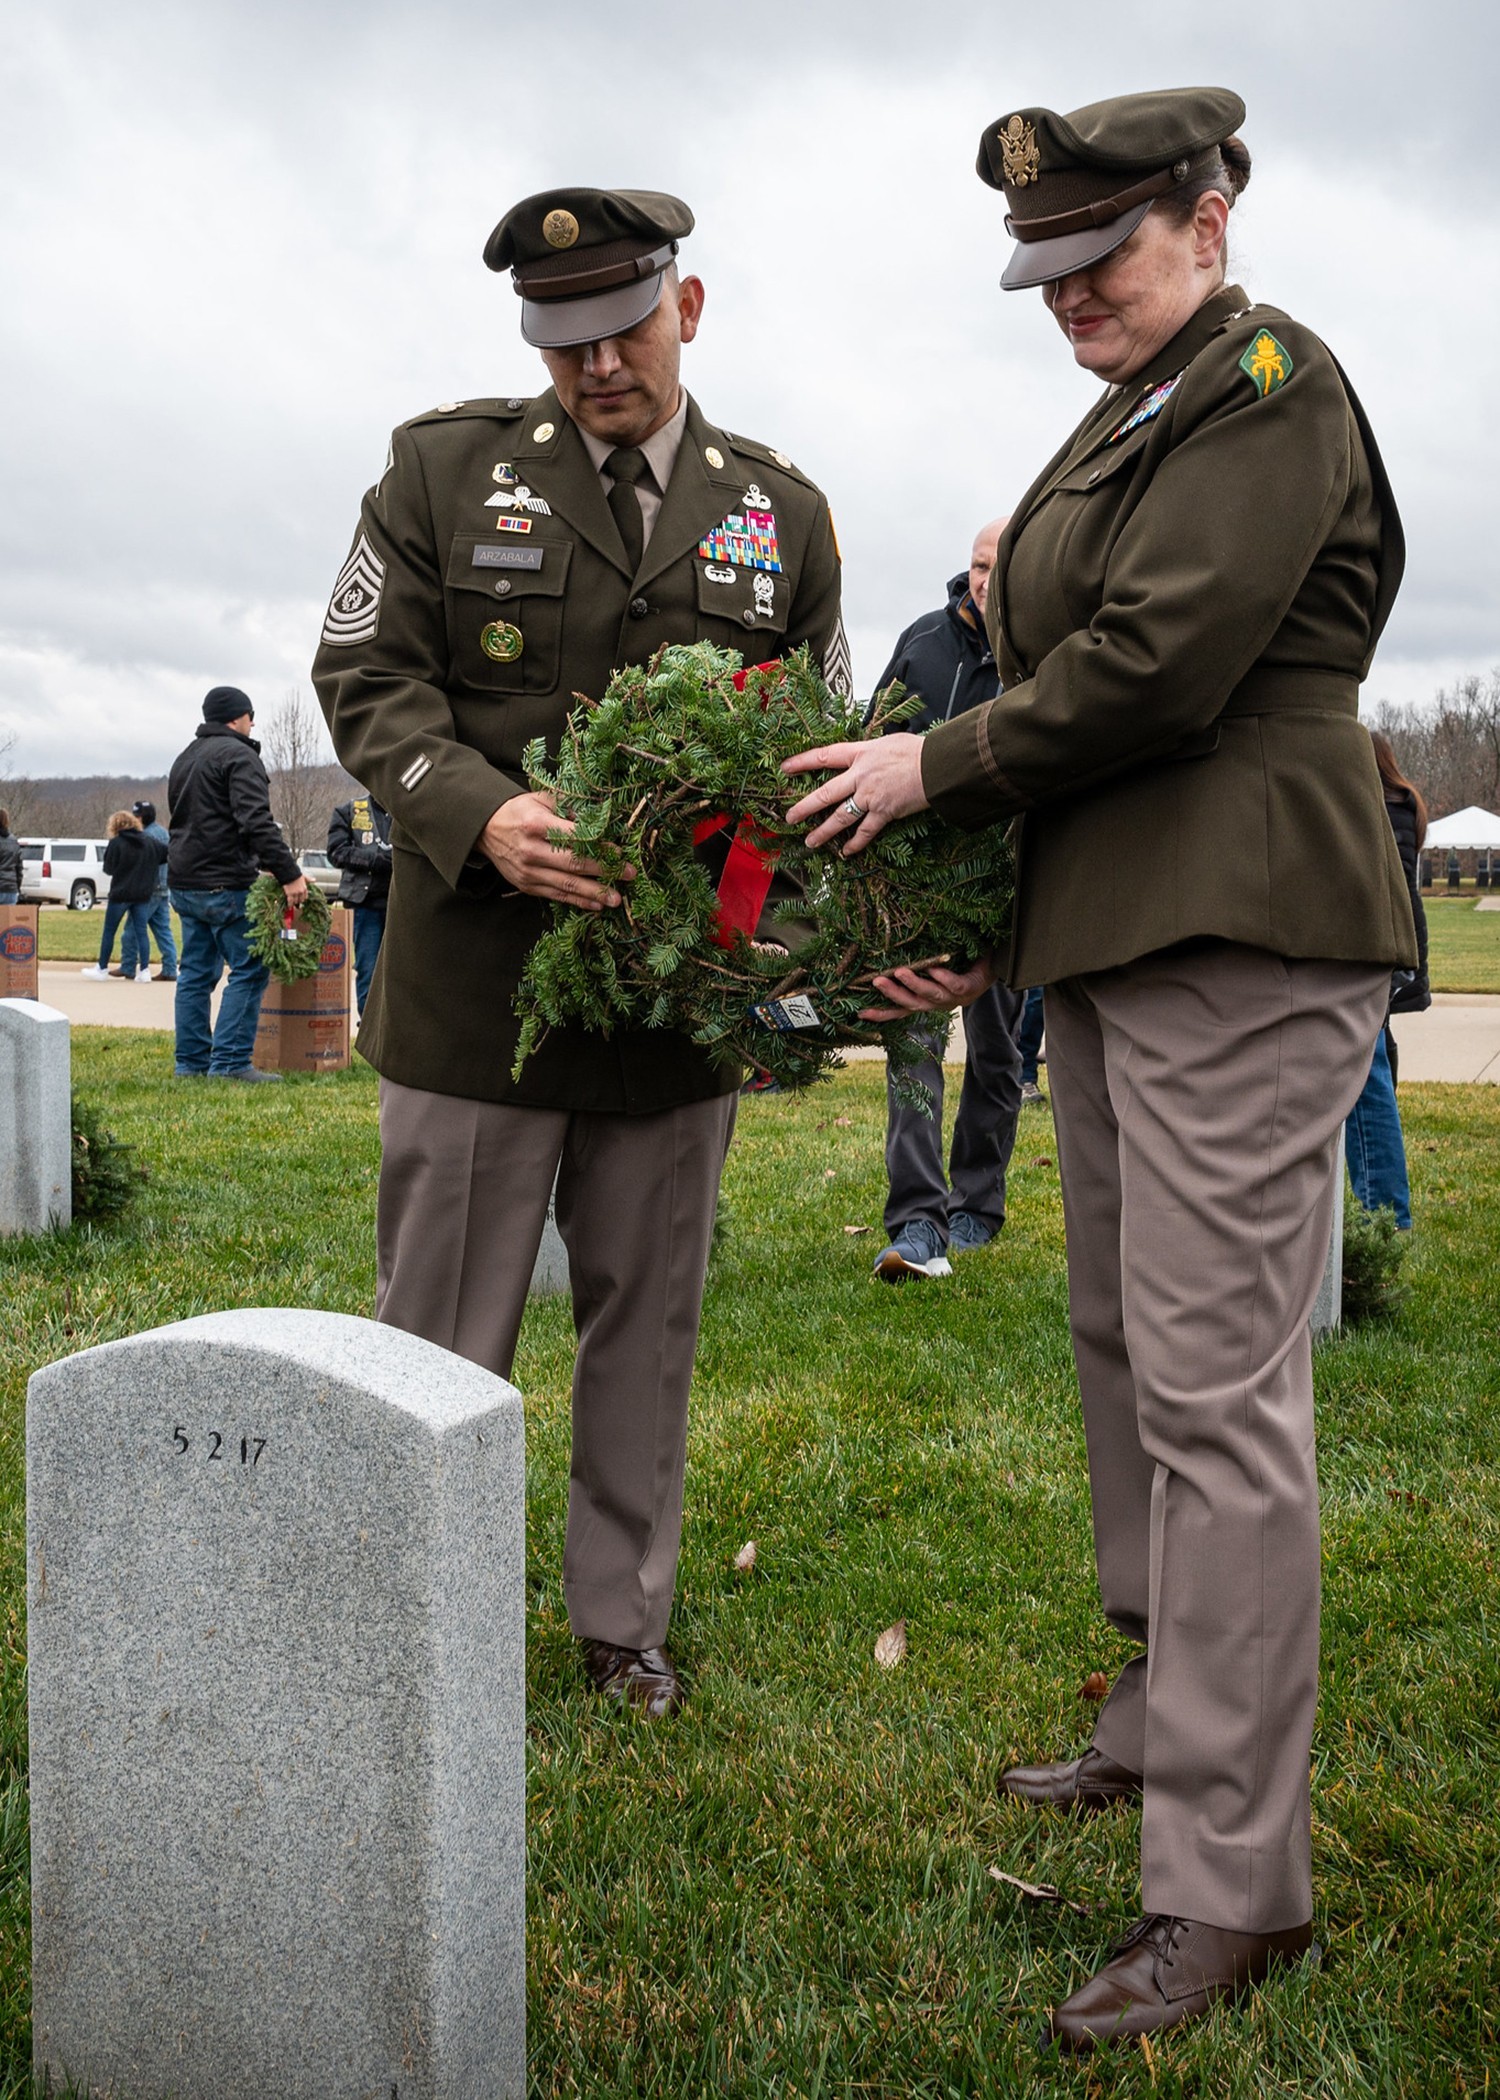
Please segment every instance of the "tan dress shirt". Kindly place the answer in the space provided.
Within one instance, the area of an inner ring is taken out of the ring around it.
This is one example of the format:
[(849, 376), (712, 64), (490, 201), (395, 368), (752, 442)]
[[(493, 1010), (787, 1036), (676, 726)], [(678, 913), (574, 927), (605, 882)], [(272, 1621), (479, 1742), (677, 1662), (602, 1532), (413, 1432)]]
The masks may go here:
[[(651, 471), (635, 485), (643, 520), (644, 544), (649, 544), (684, 434), (687, 412), (687, 394), (680, 388), (678, 407), (673, 417), (639, 445)], [(614, 485), (605, 463), (617, 447), (609, 441), (598, 438), (578, 425), (578, 432), (599, 475), (606, 498)]]

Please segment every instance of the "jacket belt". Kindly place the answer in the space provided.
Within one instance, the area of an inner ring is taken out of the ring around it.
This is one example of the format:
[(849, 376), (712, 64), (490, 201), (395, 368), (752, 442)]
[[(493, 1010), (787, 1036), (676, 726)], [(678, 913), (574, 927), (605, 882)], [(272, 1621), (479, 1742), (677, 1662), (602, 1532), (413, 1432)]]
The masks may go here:
[(1229, 695), (1219, 719), (1299, 712), (1340, 713), (1358, 719), (1359, 680), (1352, 674), (1304, 667), (1262, 667), (1254, 668)]

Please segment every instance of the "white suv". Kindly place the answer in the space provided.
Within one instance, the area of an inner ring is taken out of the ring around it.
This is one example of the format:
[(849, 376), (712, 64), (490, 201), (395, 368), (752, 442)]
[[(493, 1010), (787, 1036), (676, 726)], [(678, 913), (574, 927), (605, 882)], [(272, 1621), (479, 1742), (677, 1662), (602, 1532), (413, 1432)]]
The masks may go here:
[(20, 842), (23, 859), (21, 902), (66, 903), (71, 910), (87, 911), (108, 895), (110, 883), (102, 865), (106, 844), (104, 840), (23, 838)]

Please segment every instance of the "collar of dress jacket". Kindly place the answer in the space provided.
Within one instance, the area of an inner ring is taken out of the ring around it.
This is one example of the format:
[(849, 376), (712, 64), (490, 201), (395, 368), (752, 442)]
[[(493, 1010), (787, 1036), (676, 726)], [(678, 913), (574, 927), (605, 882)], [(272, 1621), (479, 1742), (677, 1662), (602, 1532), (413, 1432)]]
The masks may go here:
[[(704, 534), (735, 508), (748, 485), (744, 463), (735, 459), (729, 437), (709, 423), (685, 389), (683, 429), (658, 515), (637, 581), (641, 588), (695, 546)], [(625, 568), (618, 533), (606, 503), (601, 477), (587, 448), (586, 434), (570, 420), (553, 390), (530, 402), (522, 430), (512, 444), (510, 458), (544, 498), (616, 568)]]

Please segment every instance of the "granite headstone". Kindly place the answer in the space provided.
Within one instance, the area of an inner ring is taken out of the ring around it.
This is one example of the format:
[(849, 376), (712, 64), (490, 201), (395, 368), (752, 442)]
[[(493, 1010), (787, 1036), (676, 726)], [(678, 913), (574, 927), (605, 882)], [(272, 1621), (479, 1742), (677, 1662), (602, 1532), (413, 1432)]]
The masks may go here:
[(524, 1826), (523, 1429), (520, 1396), (501, 1380), (412, 1335), (338, 1314), (261, 1310), (212, 1314), (92, 1349), (36, 1373), (27, 1420), (34, 2035), (38, 2077), (135, 2100), (507, 2100), (524, 2092)]
[(67, 1016), (33, 999), (0, 998), (0, 1236), (37, 1233), (71, 1223), (71, 1077), (70, 1028)]

